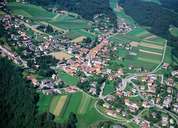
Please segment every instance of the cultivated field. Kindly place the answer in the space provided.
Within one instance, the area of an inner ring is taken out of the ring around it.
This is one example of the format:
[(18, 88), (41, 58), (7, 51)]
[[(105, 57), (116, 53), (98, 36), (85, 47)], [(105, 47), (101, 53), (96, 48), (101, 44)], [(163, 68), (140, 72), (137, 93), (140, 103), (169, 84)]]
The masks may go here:
[(80, 43), (85, 39), (87, 38), (85, 36), (81, 36), (79, 37), (78, 37), (71, 41), (75, 43)]
[[(116, 67), (121, 64), (125, 66), (127, 71), (127, 67), (132, 64), (135, 68), (143, 67), (148, 70), (150, 70), (156, 67), (160, 62), (162, 58), (164, 49), (165, 40), (157, 36), (156, 36), (141, 28), (137, 28), (125, 35), (118, 34), (114, 34), (116, 35), (110, 37), (110, 41), (116, 45), (120, 44), (122, 45), (122, 49), (121, 46), (116, 53), (117, 56), (124, 58), (124, 61), (119, 60), (115, 60), (113, 63), (112, 67)], [(128, 43), (132, 48), (131, 50), (127, 50), (124, 48)]]
[(71, 58), (71, 57), (72, 56), (67, 53), (62, 51), (60, 52), (55, 52), (50, 54), (55, 57), (55, 58), (59, 60), (63, 60), (63, 59), (67, 60)]
[(59, 116), (67, 100), (67, 95), (63, 95), (65, 96), (61, 96), (57, 102), (56, 106), (55, 107), (55, 108), (52, 113), (56, 116)]

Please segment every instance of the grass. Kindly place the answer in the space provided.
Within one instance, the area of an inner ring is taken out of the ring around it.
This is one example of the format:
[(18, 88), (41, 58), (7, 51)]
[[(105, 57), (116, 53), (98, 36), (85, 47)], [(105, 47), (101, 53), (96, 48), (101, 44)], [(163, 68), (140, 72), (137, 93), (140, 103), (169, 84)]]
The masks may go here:
[(64, 21), (59, 21), (61, 20), (57, 21), (53, 22), (54, 21), (49, 21), (49, 23), (60, 28), (67, 29), (80, 29), (89, 28), (89, 26), (87, 22), (83, 20), (75, 19), (77, 20), (67, 21), (68, 20)]
[(38, 107), (38, 112), (40, 113), (48, 111), (48, 108), (50, 103), (52, 99), (52, 96), (50, 95), (47, 96), (40, 93), (39, 95), (40, 97), (37, 105)]
[(163, 53), (163, 50), (159, 50), (157, 49), (151, 48), (140, 46), (139, 45), (139, 49), (141, 49), (147, 51), (159, 53)]
[(58, 73), (59, 78), (64, 81), (65, 84), (68, 85), (77, 85), (78, 81), (79, 83), (79, 78), (78, 78), (74, 76), (69, 75), (69, 74), (62, 70), (59, 70)]
[(71, 94), (70, 95), (70, 99), (63, 108), (62, 110), (62, 114), (61, 114), (55, 118), (55, 121), (61, 123), (63, 123), (67, 121), (69, 116), (71, 112), (73, 112), (77, 115), (78, 121), (77, 127), (80, 128), (86, 128), (93, 124), (102, 120), (106, 120), (106, 118), (102, 116), (96, 111), (94, 107), (95, 99), (93, 99), (84, 93), (80, 92), (77, 93)]
[(126, 44), (130, 42), (131, 40), (129, 38), (125, 38), (124, 36), (118, 34), (113, 36), (112, 36), (108, 39), (112, 42), (115, 43)]
[(11, 3), (8, 3), (8, 7), (12, 10), (15, 15), (23, 15), (23, 16), (35, 19), (49, 19), (55, 16), (56, 14), (49, 12), (41, 7), (39, 6), (37, 6), (29, 4), (25, 4), (13, 2), (9, 2)]
[(78, 124), (78, 128), (87, 128), (94, 124), (98, 123), (97, 122), (109, 120), (110, 119), (106, 118), (98, 113), (94, 107), (95, 101), (96, 100), (92, 100), (91, 102), (90, 100), (90, 105), (89, 105), (87, 110), (85, 114), (78, 115), (79, 122)]
[(54, 113), (53, 114), (57, 116), (59, 116), (66, 102), (68, 97), (66, 96), (68, 95), (63, 95), (65, 96), (61, 96), (57, 103), (54, 111), (53, 110)]
[(83, 93), (82, 96), (81, 102), (79, 107), (80, 109), (79, 108), (78, 113), (82, 114), (86, 113), (87, 110), (89, 106), (92, 99), (87, 95)]
[(71, 39), (74, 39), (79, 37), (82, 36), (88, 37), (92, 39), (93, 40), (95, 40), (96, 36), (97, 35), (91, 34), (92, 33), (85, 31), (87, 30), (81, 29), (77, 29), (73, 30), (70, 30), (68, 34), (67, 32), (67, 36)]
[(58, 102), (59, 101), (61, 96), (53, 96), (53, 97), (50, 104), (49, 109), (50, 112), (53, 113), (54, 113), (54, 112), (56, 108), (56, 106)]
[(172, 35), (175, 37), (178, 37), (178, 27), (172, 26), (171, 26), (169, 30), (169, 31), (171, 34)]
[(106, 95), (114, 91), (115, 91), (114, 82), (115, 81), (109, 81), (109, 79), (106, 83), (103, 93), (103, 95)]
[(50, 54), (58, 60), (63, 60), (63, 59), (67, 60), (71, 58), (71, 55), (65, 52), (62, 51), (58, 52), (54, 52)]
[(50, 12), (39, 6), (34, 5), (30, 4), (24, 4), (20, 3), (10, 2), (9, 4), (8, 2), (8, 7), (11, 9), (15, 16), (16, 15), (22, 15), (22, 16), (31, 18), (33, 21), (40, 22), (44, 24), (50, 24), (55, 30), (67, 32), (70, 31), (69, 33), (70, 35), (74, 35), (74, 38), (73, 39), (77, 37), (75, 35), (80, 36), (84, 36), (89, 37), (93, 39), (95, 39), (95, 35), (91, 34), (91, 33), (84, 30), (84, 29), (88, 29), (91, 28), (91, 25), (89, 21), (82, 19), (78, 19), (78, 18), (66, 15), (58, 15), (60, 14)]

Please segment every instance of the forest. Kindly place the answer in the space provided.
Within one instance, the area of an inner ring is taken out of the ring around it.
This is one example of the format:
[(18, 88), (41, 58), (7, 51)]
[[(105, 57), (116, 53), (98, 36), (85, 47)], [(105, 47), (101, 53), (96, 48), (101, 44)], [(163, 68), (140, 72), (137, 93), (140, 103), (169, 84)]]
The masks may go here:
[(73, 113), (70, 114), (68, 122), (64, 124), (58, 124), (53, 121), (54, 117), (55, 116), (50, 113), (43, 113), (39, 114), (37, 110), (37, 104), (39, 97), (38, 92), (37, 94), (35, 90), (33, 87), (30, 82), (27, 81), (21, 76), (23, 69), (14, 64), (10, 61), (4, 58), (0, 57), (0, 86), (1, 84), (0, 93), (0, 114), (1, 112), (0, 119), (0, 126), (3, 128), (75, 128), (76, 126), (75, 124), (77, 121), (76, 115)]

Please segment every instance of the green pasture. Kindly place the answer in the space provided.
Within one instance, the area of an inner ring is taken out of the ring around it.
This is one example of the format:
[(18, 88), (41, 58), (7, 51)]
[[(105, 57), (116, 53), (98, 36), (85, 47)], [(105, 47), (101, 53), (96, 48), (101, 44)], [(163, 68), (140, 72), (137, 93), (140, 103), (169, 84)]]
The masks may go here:
[(56, 14), (49, 12), (41, 7), (39, 6), (37, 6), (29, 4), (25, 4), (13, 2), (9, 2), (11, 3), (8, 3), (8, 6), (12, 11), (15, 15), (22, 15), (26, 17), (37, 19), (50, 19), (56, 15)]
[(106, 95), (111, 93), (115, 91), (114, 82), (115, 81), (108, 81), (110, 80), (106, 81), (105, 86), (103, 93), (103, 95)]
[(79, 83), (79, 78), (75, 77), (76, 76), (71, 76), (71, 75), (62, 70), (59, 70), (58, 73), (59, 78), (64, 81), (65, 84), (68, 85), (77, 85), (78, 81)]
[(48, 111), (49, 105), (52, 99), (52, 96), (50, 95), (44, 95), (40, 93), (39, 95), (39, 97), (40, 95), (39, 100), (37, 104), (39, 114), (40, 113)]
[(81, 29), (77, 29), (73, 30), (70, 30), (67, 34), (67, 35), (70, 39), (74, 39), (78, 37), (83, 36), (91, 38), (93, 40), (95, 40), (96, 36), (97, 35), (91, 34), (92, 33), (85, 31), (87, 30)]

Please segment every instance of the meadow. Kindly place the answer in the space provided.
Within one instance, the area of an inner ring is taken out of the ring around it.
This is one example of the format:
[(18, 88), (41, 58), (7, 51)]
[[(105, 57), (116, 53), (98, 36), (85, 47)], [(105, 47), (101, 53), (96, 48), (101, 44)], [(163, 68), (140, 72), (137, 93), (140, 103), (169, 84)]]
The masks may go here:
[(72, 76), (65, 72), (66, 71), (60, 70), (58, 72), (58, 77), (62, 80), (63, 80), (66, 85), (77, 85), (78, 81), (79, 83), (79, 78), (75, 77), (77, 76)]
[(105, 86), (103, 93), (103, 95), (107, 95), (115, 91), (114, 81), (108, 81), (110, 80), (106, 81)]

